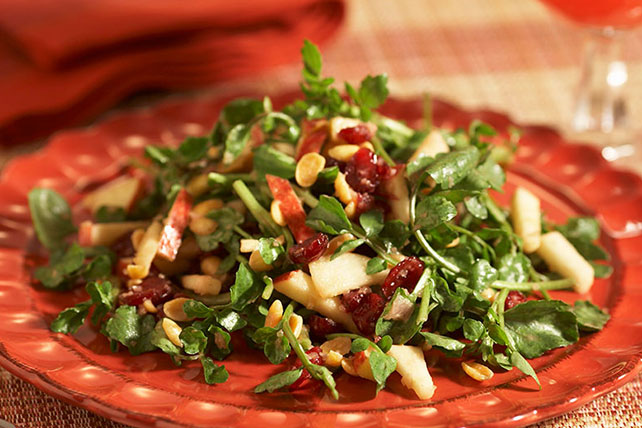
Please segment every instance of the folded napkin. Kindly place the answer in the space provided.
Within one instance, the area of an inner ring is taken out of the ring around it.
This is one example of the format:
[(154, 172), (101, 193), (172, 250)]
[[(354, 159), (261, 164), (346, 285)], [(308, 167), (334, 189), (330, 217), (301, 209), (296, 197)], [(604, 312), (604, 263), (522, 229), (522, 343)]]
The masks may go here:
[(0, 5), (0, 134), (0, 144), (14, 143), (44, 136), (56, 129), (84, 122), (136, 90), (166, 88), (192, 88), (246, 74), (297, 59), (304, 37), (318, 44), (328, 39), (341, 24), (344, 12), (343, 0), (236, 0), (230, 1), (208, 0), (1, 0)]

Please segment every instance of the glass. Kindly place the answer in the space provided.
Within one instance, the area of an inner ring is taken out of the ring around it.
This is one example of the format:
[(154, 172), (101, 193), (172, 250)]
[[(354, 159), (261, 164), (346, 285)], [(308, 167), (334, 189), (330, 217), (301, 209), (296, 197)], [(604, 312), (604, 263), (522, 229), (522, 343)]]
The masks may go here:
[(642, 0), (540, 0), (566, 17), (587, 28), (589, 37), (585, 49), (581, 75), (577, 91), (571, 125), (573, 131), (593, 139), (597, 137), (605, 146), (602, 152), (607, 161), (632, 155), (634, 151), (632, 140), (632, 124), (628, 116), (626, 84), (628, 80), (628, 71), (623, 55), (622, 42), (629, 29), (642, 24)]

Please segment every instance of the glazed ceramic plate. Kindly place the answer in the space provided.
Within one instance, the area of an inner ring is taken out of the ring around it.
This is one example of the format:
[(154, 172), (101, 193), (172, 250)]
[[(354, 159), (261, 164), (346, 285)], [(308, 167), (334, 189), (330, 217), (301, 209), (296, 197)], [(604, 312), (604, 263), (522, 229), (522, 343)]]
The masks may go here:
[[(633, 174), (615, 170), (591, 147), (566, 142), (549, 128), (524, 126), (521, 147), (508, 175), (507, 193), (496, 195), (505, 204), (516, 185), (526, 186), (540, 197), (548, 218), (561, 222), (571, 215), (584, 214), (597, 215), (603, 224), (602, 244), (610, 251), (615, 272), (609, 279), (597, 281), (588, 297), (613, 315), (603, 331), (586, 337), (574, 346), (552, 352), (532, 362), (544, 387), (539, 391), (535, 383), (516, 370), (498, 374), (482, 384), (465, 377), (455, 365), (432, 370), (437, 390), (431, 402), (421, 402), (404, 388), (396, 374), (391, 377), (388, 388), (375, 397), (374, 384), (342, 374), (337, 377), (340, 400), (334, 401), (321, 390), (300, 395), (281, 393), (254, 395), (252, 387), (284, 368), (270, 365), (259, 352), (249, 351), (237, 340), (234, 353), (225, 363), (231, 377), (226, 384), (214, 386), (205, 385), (197, 365), (174, 367), (167, 356), (159, 352), (132, 357), (126, 352), (110, 353), (107, 341), (88, 325), (72, 337), (50, 332), (47, 326), (60, 310), (86, 298), (83, 290), (61, 295), (30, 284), (30, 268), (35, 248), (25, 196), (34, 185), (57, 189), (71, 201), (77, 201), (85, 190), (118, 174), (127, 156), (140, 155), (145, 144), (178, 144), (184, 136), (204, 134), (212, 127), (224, 100), (192, 99), (167, 103), (153, 109), (116, 116), (91, 129), (60, 133), (40, 152), (13, 160), (0, 178), (0, 365), (54, 396), (123, 423), (138, 426), (315, 427), (327, 426), (350, 427), (392, 426), (406, 427), (482, 425), (521, 426), (572, 410), (630, 380), (639, 371), (642, 352), (642, 249), (642, 180)], [(506, 133), (513, 124), (506, 116), (486, 111), (467, 112), (442, 102), (434, 102), (435, 123), (450, 127), (466, 126), (473, 118), (481, 118)], [(384, 112), (413, 124), (421, 119), (421, 100), (391, 101), (386, 104)], [(571, 302), (577, 297), (571, 293), (559, 292), (555, 296)]]

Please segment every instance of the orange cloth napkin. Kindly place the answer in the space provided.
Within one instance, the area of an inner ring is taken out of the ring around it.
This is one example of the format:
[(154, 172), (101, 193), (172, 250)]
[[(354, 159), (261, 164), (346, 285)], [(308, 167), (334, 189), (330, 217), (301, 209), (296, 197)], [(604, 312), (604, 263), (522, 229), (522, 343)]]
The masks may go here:
[(297, 59), (304, 37), (320, 44), (328, 39), (341, 24), (344, 13), (343, 0), (90, 0), (0, 0), (0, 144), (9, 144), (45, 136), (54, 130), (84, 122), (136, 90), (166, 88), (192, 88), (246, 74)]

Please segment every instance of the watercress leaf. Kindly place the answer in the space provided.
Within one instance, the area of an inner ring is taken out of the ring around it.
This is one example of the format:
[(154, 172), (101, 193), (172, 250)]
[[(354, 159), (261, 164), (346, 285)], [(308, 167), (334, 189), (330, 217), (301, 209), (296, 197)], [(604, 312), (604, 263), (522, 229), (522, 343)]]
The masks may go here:
[(393, 343), (392, 337), (388, 335), (385, 335), (377, 342), (377, 346), (380, 348), (383, 353), (386, 353), (390, 350)]
[(489, 188), (489, 187), (500, 192), (506, 178), (505, 172), (501, 166), (496, 161), (489, 156), (484, 162), (470, 172), (467, 177), (456, 186), (458, 188), (473, 190), (481, 190)]
[(269, 336), (265, 342), (263, 349), (265, 355), (272, 364), (281, 364), (289, 355), (291, 351), (291, 346), (287, 339), (283, 335), (281, 330)]
[(226, 165), (230, 165), (244, 150), (250, 138), (251, 127), (242, 123), (234, 126), (229, 132), (225, 140), (225, 149), (223, 157), (223, 163)]
[(341, 204), (337, 199), (325, 195), (321, 195), (318, 205), (311, 210), (308, 214), (306, 224), (316, 230), (327, 233), (336, 235), (344, 232), (348, 232), (352, 230), (352, 225), (345, 212)]
[(369, 362), (373, 377), (377, 385), (377, 392), (384, 388), (388, 377), (396, 370), (397, 362), (395, 358), (378, 351), (370, 353)]
[(241, 310), (250, 303), (256, 300), (261, 294), (263, 288), (262, 283), (251, 270), (246, 267), (245, 264), (240, 264), (235, 279), (235, 283), (230, 287), (231, 301), (231, 308), (237, 310)]
[(416, 211), (415, 225), (419, 228), (427, 230), (438, 226), (453, 219), (457, 214), (456, 208), (453, 203), (443, 197), (437, 196), (430, 196), (424, 198), (417, 204)]
[(208, 331), (212, 337), (210, 353), (218, 360), (222, 360), (229, 355), (232, 351), (230, 343), (231, 339), (230, 334), (221, 328), (215, 325), (209, 325)]
[(517, 351), (527, 358), (535, 358), (547, 351), (555, 348), (569, 345), (576, 342), (579, 336), (576, 316), (569, 305), (561, 301), (549, 300), (540, 300), (536, 301), (528, 301), (514, 307), (504, 313), (505, 330), (514, 343)]
[(361, 337), (353, 340), (351, 344), (351, 352), (354, 353), (362, 352), (368, 349), (371, 345), (370, 341), (365, 338)]
[(217, 227), (215, 231), (208, 235), (197, 235), (196, 238), (197, 243), (203, 251), (211, 251), (216, 249), (220, 244), (231, 245), (231, 241), (233, 241), (235, 236), (234, 227), (238, 226), (243, 223), (244, 219), (243, 215), (239, 212), (229, 207), (225, 207), (211, 212), (207, 214), (207, 217), (216, 221)]
[(430, 332), (419, 332), (419, 333), (426, 343), (439, 350), (443, 352), (450, 357), (460, 357), (462, 354), (465, 347), (464, 343), (452, 338), (434, 333)]
[(486, 206), (476, 197), (470, 197), (464, 199), (464, 204), (469, 213), (475, 217), (482, 220), (486, 219), (488, 216), (488, 211)]
[(157, 348), (152, 342), (152, 338), (155, 334), (154, 330), (155, 330), (156, 321), (153, 315), (148, 314), (141, 318), (139, 323), (140, 325), (140, 333), (138, 338), (129, 343), (129, 350), (131, 355), (138, 355), (147, 352), (155, 351)]
[(104, 278), (108, 277), (111, 273), (112, 269), (112, 261), (110, 256), (106, 254), (101, 254), (95, 258), (84, 267), (82, 275), (86, 281), (95, 281)]
[(294, 158), (266, 144), (264, 144), (254, 149), (254, 158), (253, 156), (254, 167), (259, 176), (263, 177), (267, 174), (278, 176), (287, 179), (295, 178), (296, 162)]
[(339, 246), (331, 256), (330, 260), (333, 260), (341, 255), (345, 253), (353, 250), (365, 243), (367, 241), (364, 239), (353, 239), (345, 242)]
[(225, 309), (220, 311), (215, 314), (216, 319), (219, 324), (228, 331), (231, 332), (242, 329), (247, 325), (247, 321), (244, 320), (238, 313), (233, 310), (229, 309)]
[(379, 210), (373, 210), (362, 214), (359, 218), (359, 221), (365, 232), (368, 237), (373, 237), (379, 235), (384, 227), (383, 213)]
[(432, 298), (437, 302), (438, 302), (443, 310), (449, 312), (458, 312), (462, 307), (466, 297), (471, 290), (465, 287), (458, 287), (455, 291), (451, 290), (446, 280), (440, 277), (435, 277), (435, 286), (432, 292)]
[(573, 217), (568, 219), (565, 225), (556, 226), (556, 229), (562, 233), (565, 237), (584, 240), (591, 242), (599, 238), (600, 232), (599, 222), (594, 217)]
[(485, 330), (483, 323), (477, 320), (470, 318), (465, 318), (463, 325), (463, 333), (465, 338), (474, 342), (480, 339), (483, 334)]
[(41, 188), (33, 188), (28, 195), (28, 203), (34, 228), (39, 241), (49, 250), (54, 250), (62, 248), (65, 244), (64, 239), (69, 235), (76, 231), (76, 229), (72, 222), (71, 210), (65, 199), (59, 194), (53, 190)]
[(321, 69), (322, 65), (322, 58), (319, 50), (316, 45), (305, 39), (303, 47), (301, 51), (303, 61), (304, 69), (312, 78), (316, 79), (320, 78)]
[(328, 167), (323, 169), (318, 175), (317, 178), (317, 182), (326, 183), (334, 183), (339, 172), (339, 170), (338, 166), (331, 166), (333, 167)]
[(492, 340), (496, 343), (503, 346), (507, 346), (512, 343), (510, 338), (506, 330), (499, 325), (494, 322), (490, 322), (487, 326), (488, 333)]
[(260, 100), (249, 98), (237, 98), (225, 105), (221, 112), (221, 119), (228, 125), (232, 127), (239, 124), (245, 124), (249, 122), (264, 111), (264, 106), (262, 101)]
[(35, 277), (47, 288), (55, 288), (64, 284), (69, 277), (77, 272), (83, 265), (85, 257), (85, 251), (75, 242), (62, 256), (56, 260), (52, 259), (50, 266), (43, 266), (36, 269), (34, 273)]
[(203, 356), (201, 356), (200, 361), (202, 365), (204, 374), (204, 378), (207, 384), (217, 384), (224, 383), (229, 378), (229, 374), (226, 369), (224, 365), (219, 366), (215, 364), (211, 358)]
[(478, 163), (480, 157), (480, 153), (478, 149), (473, 146), (460, 150), (452, 151), (448, 153), (444, 153), (437, 155), (434, 161), (428, 164), (425, 170), (443, 189), (451, 188), (467, 176)]
[(94, 218), (97, 223), (124, 222), (127, 218), (127, 214), (125, 210), (121, 207), (104, 206), (100, 206), (94, 215)]
[(112, 291), (112, 284), (108, 281), (103, 282), (91, 282), (86, 285), (86, 290), (90, 296), (92, 304), (95, 305), (94, 311), (92, 315), (91, 322), (97, 326), (107, 313), (113, 309), (114, 301), (114, 297)]
[(393, 248), (401, 249), (405, 245), (408, 240), (410, 236), (410, 231), (407, 224), (400, 220), (391, 220), (384, 223), (383, 229), (379, 235), (379, 238), (385, 242), (389, 243)]
[(387, 86), (388, 77), (385, 73), (380, 75), (373, 76), (367, 75), (361, 82), (358, 94), (358, 104), (362, 107), (366, 107), (369, 109), (374, 109), (381, 105), (386, 99), (389, 93)]
[(416, 321), (417, 314), (419, 310), (419, 306), (415, 305), (416, 297), (414, 294), (409, 294), (405, 288), (399, 286), (389, 301), (386, 305), (380, 317), (375, 324), (375, 333), (380, 336), (389, 335), (393, 337), (396, 343), (403, 343), (408, 340), (419, 330), (420, 326)]
[(469, 286), (475, 290), (480, 291), (486, 288), (491, 284), (498, 279), (499, 275), (496, 269), (485, 259), (478, 259), (473, 265), (471, 270)]
[(193, 318), (206, 318), (211, 315), (214, 311), (210, 308), (201, 302), (196, 300), (188, 300), (183, 303), (183, 310), (188, 317)]
[(128, 347), (134, 341), (140, 337), (140, 317), (137, 312), (137, 307), (125, 305), (118, 307), (112, 317), (105, 323), (105, 331), (108, 337), (119, 342), (123, 345)]
[(387, 267), (387, 262), (382, 259), (378, 257), (373, 257), (375, 258), (370, 259), (367, 264), (366, 267), (366, 274), (371, 275), (384, 271)]
[(184, 164), (188, 164), (202, 159), (206, 156), (210, 143), (210, 139), (206, 137), (198, 137), (188, 136), (177, 149), (177, 154), (181, 163)]
[(183, 345), (183, 350), (189, 355), (199, 354), (204, 352), (205, 348), (207, 347), (208, 339), (202, 331), (190, 326), (183, 328), (179, 336), (180, 340)]
[(613, 267), (608, 265), (597, 263), (593, 261), (589, 261), (594, 270), (595, 277), (598, 278), (608, 278), (613, 272)]
[(181, 353), (181, 349), (168, 339), (162, 327), (162, 321), (158, 321), (155, 326), (152, 334), (150, 338), (150, 342), (156, 347), (162, 351), (170, 355), (176, 355)]
[(536, 373), (533, 368), (528, 362), (520, 353), (516, 351), (512, 351), (510, 354), (510, 362), (513, 366), (517, 368), (525, 374), (532, 377), (537, 383), (541, 389), (541, 384), (538, 378)]
[(165, 166), (171, 162), (175, 155), (174, 150), (168, 147), (154, 146), (146, 146), (144, 153), (145, 157), (149, 159), (153, 162), (160, 166)]
[(265, 381), (255, 387), (254, 391), (256, 394), (266, 392), (270, 393), (290, 385), (300, 378), (303, 369), (301, 368), (296, 369), (279, 373), (271, 377)]
[(499, 267), (498, 271), (500, 280), (514, 282), (524, 282), (529, 280), (531, 263), (527, 256), (521, 253), (517, 253), (515, 254), (507, 254), (502, 257), (499, 262)]
[(258, 250), (264, 262), (268, 265), (272, 265), (281, 255), (285, 254), (285, 250), (281, 244), (273, 238), (259, 238)]
[(597, 260), (609, 260), (610, 256), (602, 247), (587, 240), (579, 238), (568, 238), (569, 241), (585, 259), (590, 261)]
[(592, 332), (601, 330), (610, 318), (610, 315), (601, 310), (601, 309), (588, 301), (576, 301), (572, 310), (575, 315), (576, 314), (578, 326), (580, 330)]
[(53, 332), (68, 334), (72, 334), (77, 332), (79, 328), (83, 325), (91, 307), (91, 302), (87, 301), (78, 304), (72, 307), (62, 310), (52, 323), (50, 327)]

